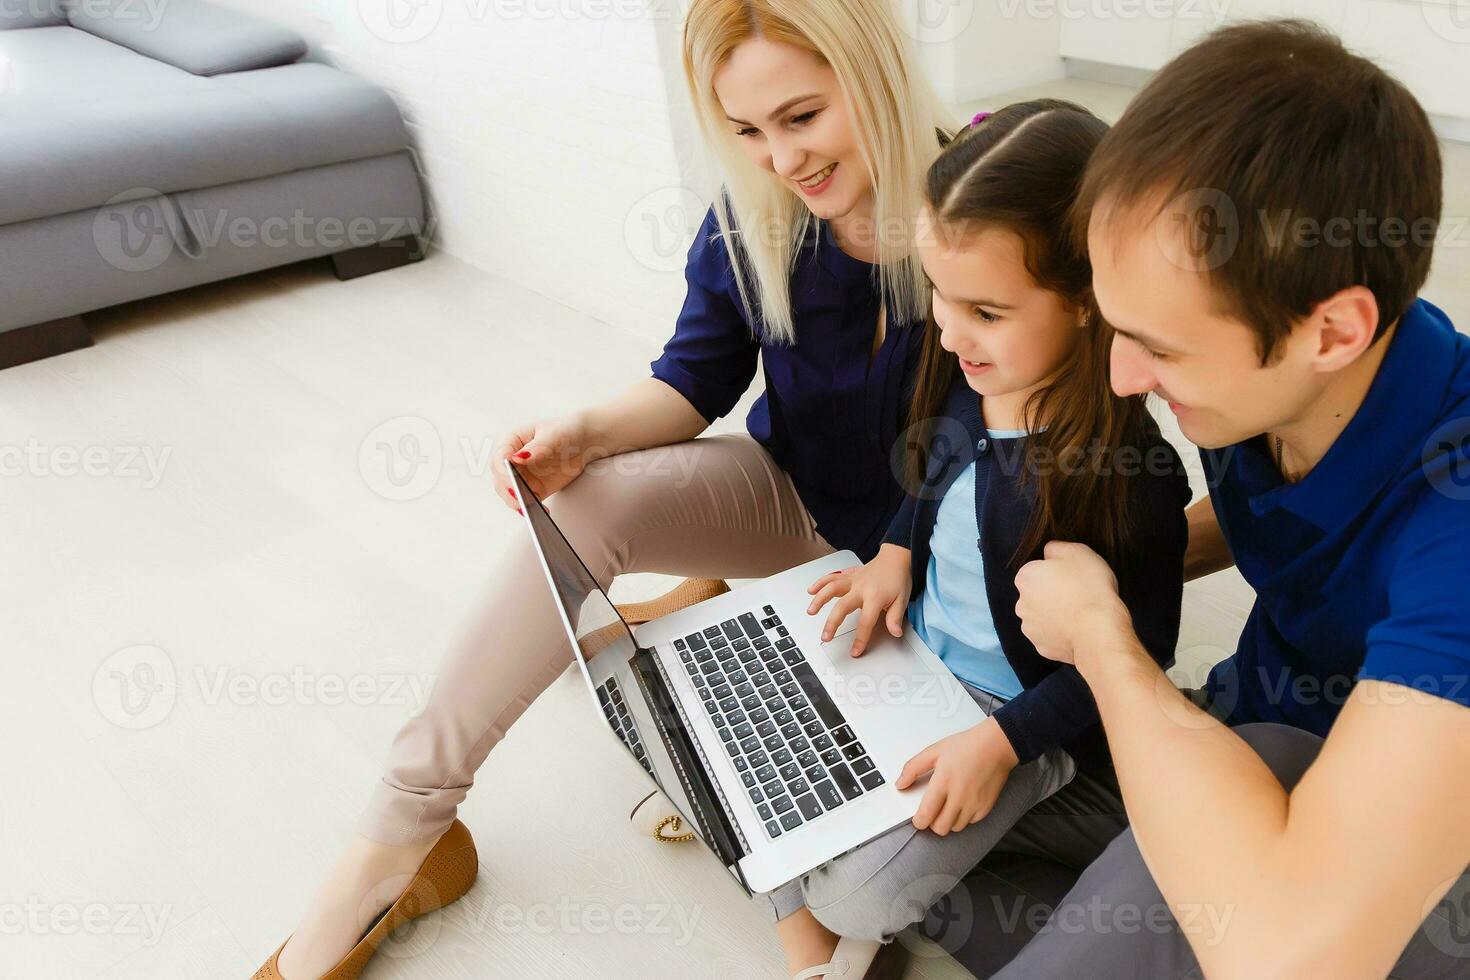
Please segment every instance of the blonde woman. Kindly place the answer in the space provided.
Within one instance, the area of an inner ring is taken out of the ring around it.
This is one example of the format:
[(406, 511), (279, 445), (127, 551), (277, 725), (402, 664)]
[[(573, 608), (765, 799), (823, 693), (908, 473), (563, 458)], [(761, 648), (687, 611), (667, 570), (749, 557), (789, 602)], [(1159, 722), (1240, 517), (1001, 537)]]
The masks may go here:
[[(705, 577), (761, 578), (842, 548), (873, 558), (903, 497), (889, 454), (904, 422), (929, 299), (912, 241), (923, 175), (954, 128), (914, 66), (885, 0), (693, 0), (684, 31), (685, 74), (705, 138), (725, 166), (727, 184), (688, 252), (688, 296), (672, 336), (648, 377), (608, 403), (519, 427), (501, 440), (497, 457), (512, 459), (604, 587), (620, 572), (656, 572)], [(517, 535), (487, 595), (444, 662), (427, 708), (397, 734), (385, 772), (351, 842), (286, 942), (256, 976), (261, 979), (354, 978), (393, 925), (459, 897), (473, 881), (478, 854), (456, 811), (489, 751), (531, 702), (571, 663), (571, 652), (530, 545)], [(828, 962), (838, 941), (805, 908), (799, 882), (762, 899), (775, 913), (793, 972)], [(766, 391), (748, 415), (748, 434), (696, 438), (737, 404), (752, 380), (760, 357)], [(872, 942), (852, 947), (858, 977), (879, 946)], [(507, 507), (520, 505), (497, 470), (497, 492)]]

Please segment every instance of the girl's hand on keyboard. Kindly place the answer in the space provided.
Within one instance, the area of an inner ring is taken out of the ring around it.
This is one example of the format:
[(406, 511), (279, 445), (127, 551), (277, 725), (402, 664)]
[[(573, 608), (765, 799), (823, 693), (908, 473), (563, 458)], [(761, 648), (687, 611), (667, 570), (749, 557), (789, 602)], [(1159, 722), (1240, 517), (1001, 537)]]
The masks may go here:
[(906, 764), (895, 784), (897, 789), (905, 789), (926, 772), (933, 772), (913, 821), (914, 826), (921, 830), (927, 828), (940, 836), (962, 830), (984, 818), (992, 809), (1018, 759), (1005, 734), (992, 717), (979, 724), (934, 743), (922, 751)]
[(837, 599), (823, 629), (822, 641), (830, 640), (841, 623), (853, 610), (862, 609), (850, 653), (853, 657), (860, 656), (864, 652), (878, 619), (884, 616), (889, 632), (896, 637), (902, 636), (911, 587), (911, 553), (909, 549), (885, 543), (875, 558), (866, 564), (823, 575), (807, 590), (815, 595), (806, 612), (814, 616), (830, 600)]

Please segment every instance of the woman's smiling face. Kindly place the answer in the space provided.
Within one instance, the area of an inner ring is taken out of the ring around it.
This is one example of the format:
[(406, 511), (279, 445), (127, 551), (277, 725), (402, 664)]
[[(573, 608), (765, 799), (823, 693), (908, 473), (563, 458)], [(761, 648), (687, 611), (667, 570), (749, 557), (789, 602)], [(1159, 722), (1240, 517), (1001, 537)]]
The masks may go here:
[(847, 103), (833, 69), (814, 53), (796, 46), (755, 37), (738, 45), (713, 78), (715, 93), (735, 134), (753, 165), (777, 175), (817, 217), (826, 220), (848, 216), (873, 190)]
[(950, 243), (933, 224), (928, 207), (918, 216), (916, 241), (924, 269), (933, 287), (933, 312), (943, 349), (955, 354), (970, 387), (986, 398), (1026, 393), (1049, 379), (1061, 367), (1076, 342), (1078, 311), (1060, 295), (1037, 284), (1025, 266), (1022, 240), (1010, 230), (989, 228), (967, 236), (962, 243)]

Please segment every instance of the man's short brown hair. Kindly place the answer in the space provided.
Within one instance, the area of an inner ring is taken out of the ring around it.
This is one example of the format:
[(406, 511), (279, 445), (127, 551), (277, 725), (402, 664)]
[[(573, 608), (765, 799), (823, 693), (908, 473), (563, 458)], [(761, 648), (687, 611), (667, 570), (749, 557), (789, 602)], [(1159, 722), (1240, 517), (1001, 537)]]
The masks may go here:
[(1376, 297), (1380, 315), (1376, 339), (1409, 308), (1427, 277), (1442, 209), (1442, 172), (1439, 145), (1426, 113), (1409, 91), (1371, 61), (1347, 51), (1333, 34), (1304, 20), (1246, 22), (1217, 30), (1162, 69), (1138, 95), (1092, 156), (1079, 198), (1076, 228), (1085, 239), (1089, 216), (1100, 205), (1107, 214), (1121, 215), (1146, 202), (1183, 210), (1191, 224), (1189, 242), (1215, 290), (1221, 310), (1255, 329), (1263, 363), (1268, 363), (1282, 338), (1322, 300), (1349, 286), (1364, 284)]

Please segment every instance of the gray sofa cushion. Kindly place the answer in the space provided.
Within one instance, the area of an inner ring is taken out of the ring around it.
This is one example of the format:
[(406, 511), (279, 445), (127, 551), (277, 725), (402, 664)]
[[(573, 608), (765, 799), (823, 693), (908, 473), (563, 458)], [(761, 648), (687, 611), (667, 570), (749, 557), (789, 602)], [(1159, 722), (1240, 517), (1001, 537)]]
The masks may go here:
[[(409, 154), (401, 152), (384, 157), (348, 162), (202, 190), (0, 226), (0, 332), (19, 327), (329, 253), (362, 241), (353, 229), (364, 222), (384, 238), (427, 233), (418, 178)], [(170, 235), (176, 213), (199, 233), (187, 250)], [(243, 218), (245, 235), (233, 233), (232, 226)]]
[(0, 33), (0, 50), (15, 63), (16, 91), (0, 100), (0, 175), (5, 174), (5, 193), (0, 195), (0, 225), (97, 206), (106, 202), (200, 188), (396, 152), (409, 146), (408, 134), (396, 106), (383, 90), (323, 64), (303, 63), (207, 78), (193, 75), (67, 26)]
[(59, 0), (0, 0), (0, 31), (17, 30), (59, 25), (67, 23), (67, 18)]
[(68, 17), (72, 26), (197, 75), (207, 76), (289, 64), (302, 57), (308, 48), (301, 37), (288, 29), (237, 11), (194, 0), (169, 0), (165, 3), (143, 3), (138, 0), (86, 0), (71, 7)]

